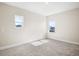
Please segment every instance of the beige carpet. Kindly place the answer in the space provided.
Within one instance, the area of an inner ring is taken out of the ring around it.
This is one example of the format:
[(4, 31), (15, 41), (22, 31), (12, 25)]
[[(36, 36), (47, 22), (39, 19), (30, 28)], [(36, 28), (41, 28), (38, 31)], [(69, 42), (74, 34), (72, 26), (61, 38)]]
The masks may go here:
[(28, 43), (27, 44), (16, 47), (7, 49), (5, 50), (1, 50), (0, 52), (0, 56), (79, 56), (79, 46), (77, 45), (67, 43), (55, 40), (49, 39), (48, 38), (49, 42), (46, 43), (38, 46), (33, 46), (32, 44)]

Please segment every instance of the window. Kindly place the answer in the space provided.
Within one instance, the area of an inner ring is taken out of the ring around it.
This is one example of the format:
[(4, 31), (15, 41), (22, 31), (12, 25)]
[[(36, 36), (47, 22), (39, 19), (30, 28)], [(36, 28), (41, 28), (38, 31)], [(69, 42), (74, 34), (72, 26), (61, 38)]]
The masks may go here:
[(24, 18), (23, 16), (15, 15), (15, 21), (16, 27), (22, 27), (23, 26), (23, 22)]
[(55, 32), (55, 21), (54, 20), (50, 20), (49, 23), (48, 28), (49, 26), (49, 32)]

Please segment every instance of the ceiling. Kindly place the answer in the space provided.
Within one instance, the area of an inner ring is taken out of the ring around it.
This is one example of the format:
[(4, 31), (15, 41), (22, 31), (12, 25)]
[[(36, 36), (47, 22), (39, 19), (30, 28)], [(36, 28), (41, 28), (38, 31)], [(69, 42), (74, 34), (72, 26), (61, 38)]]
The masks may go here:
[(32, 12), (34, 12), (40, 14), (44, 16), (52, 15), (53, 14), (58, 13), (69, 10), (76, 8), (79, 8), (79, 2), (3, 2), (9, 5), (18, 7), (23, 9), (28, 10)]

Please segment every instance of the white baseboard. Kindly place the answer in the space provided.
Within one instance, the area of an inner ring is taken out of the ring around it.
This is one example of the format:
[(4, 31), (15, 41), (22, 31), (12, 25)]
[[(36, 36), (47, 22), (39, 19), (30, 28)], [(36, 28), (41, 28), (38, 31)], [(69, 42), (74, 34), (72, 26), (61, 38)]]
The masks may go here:
[[(17, 44), (8, 45), (1, 47), (0, 46), (0, 50), (3, 50), (14, 47), (25, 44), (30, 42), (37, 41), (35, 40), (31, 40), (27, 42), (15, 43)], [(73, 42), (65, 40), (59, 40), (57, 41), (61, 41), (73, 44), (79, 45), (79, 43), (75, 42)], [(49, 38), (47, 39), (51, 39), (58, 40), (56, 38)], [(39, 40), (40, 40), (40, 39), (39, 38)]]
[[(72, 44), (79, 45), (79, 43), (78, 42), (74, 42), (65, 40), (58, 40), (59, 41), (60, 41)], [(57, 40), (58, 39), (54, 38), (48, 38), (51, 39)]]
[(36, 39), (37, 40), (32, 40), (25, 42), (18, 43), (9, 45), (4, 46), (0, 47), (0, 50), (3, 50), (14, 47), (21, 45), (34, 41), (38, 40)]

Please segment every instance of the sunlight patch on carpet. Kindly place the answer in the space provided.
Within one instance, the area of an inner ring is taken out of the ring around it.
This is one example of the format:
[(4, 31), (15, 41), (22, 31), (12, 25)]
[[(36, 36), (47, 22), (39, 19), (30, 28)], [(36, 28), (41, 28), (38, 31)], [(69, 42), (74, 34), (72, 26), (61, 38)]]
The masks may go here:
[(34, 46), (39, 46), (43, 44), (48, 42), (48, 40), (41, 40), (37, 41), (30, 43)]

